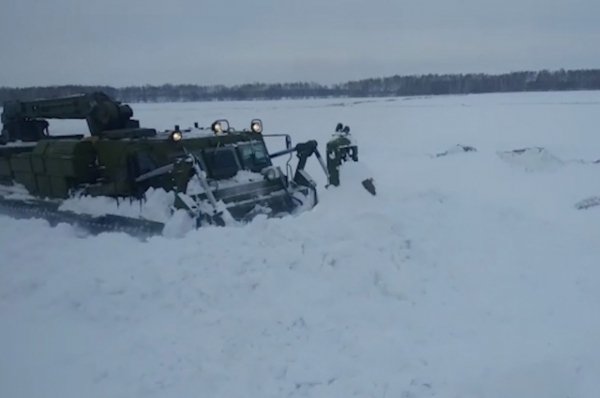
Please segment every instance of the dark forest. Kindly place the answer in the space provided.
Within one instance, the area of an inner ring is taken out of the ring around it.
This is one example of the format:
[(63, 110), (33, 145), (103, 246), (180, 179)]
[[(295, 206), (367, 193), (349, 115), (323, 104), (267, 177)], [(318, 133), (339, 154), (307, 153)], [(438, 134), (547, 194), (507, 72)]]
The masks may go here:
[(115, 98), (127, 102), (167, 102), (246, 100), (263, 100), (348, 97), (379, 97), (464, 94), (503, 92), (593, 90), (600, 90), (600, 69), (586, 69), (588, 70), (526, 71), (498, 74), (434, 74), (372, 78), (330, 85), (324, 85), (307, 82), (283, 83), (254, 83), (230, 86), (220, 85), (205, 86), (190, 84), (173, 84), (118, 87), (104, 86), (70, 85), (16, 88), (8, 87), (0, 87), (0, 101), (19, 99), (24, 100), (62, 96), (98, 91), (102, 91)]

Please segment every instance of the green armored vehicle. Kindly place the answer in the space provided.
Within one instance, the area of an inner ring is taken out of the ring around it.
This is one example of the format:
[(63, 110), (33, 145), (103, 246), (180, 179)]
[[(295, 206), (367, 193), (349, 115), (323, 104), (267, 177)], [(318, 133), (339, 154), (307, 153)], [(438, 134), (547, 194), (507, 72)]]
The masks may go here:
[[(316, 185), (304, 169), (308, 157), (314, 154), (329, 178), (329, 171), (336, 175), (335, 185), (339, 184), (337, 173), (341, 156), (349, 150), (347, 145), (328, 146), (328, 166), (321, 157), (315, 140), (293, 145), (290, 136), (285, 134), (263, 134), (262, 122), (258, 119), (252, 120), (249, 128), (242, 131), (232, 130), (226, 120), (218, 120), (208, 128), (195, 127), (183, 131), (178, 125), (168, 131), (160, 132), (154, 129), (141, 127), (129, 106), (113, 100), (101, 92), (69, 97), (43, 100), (6, 102), (3, 108), (0, 141), (0, 211), (15, 217), (42, 217), (54, 223), (65, 222), (80, 225), (91, 231), (121, 230), (135, 234), (159, 234), (164, 225), (160, 222), (111, 214), (99, 216), (80, 214), (60, 208), (65, 199), (82, 196), (109, 197), (119, 200), (144, 200), (145, 193), (152, 188), (175, 193), (172, 209), (185, 209), (199, 226), (206, 224), (223, 224), (225, 219), (248, 220), (261, 213), (273, 216), (289, 214), (300, 208), (310, 208), (317, 203)], [(86, 119), (90, 135), (49, 135), (49, 122), (45, 119)], [(294, 173), (288, 163), (284, 173), (271, 159), (294, 153), (299, 157)], [(264, 137), (282, 137), (285, 141), (285, 148), (275, 153), (268, 153)]]

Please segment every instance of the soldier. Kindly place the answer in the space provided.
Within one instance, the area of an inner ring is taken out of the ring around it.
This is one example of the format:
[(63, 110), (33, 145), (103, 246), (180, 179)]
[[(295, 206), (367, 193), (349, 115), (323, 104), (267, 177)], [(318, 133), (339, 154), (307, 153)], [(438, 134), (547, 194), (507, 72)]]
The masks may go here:
[(339, 177), (339, 168), (342, 163), (348, 160), (350, 156), (354, 162), (358, 160), (357, 146), (352, 141), (349, 133), (351, 129), (347, 126), (343, 127), (342, 123), (338, 123), (332, 138), (327, 144), (326, 148), (327, 156), (327, 166), (330, 178), (330, 183), (335, 186), (339, 186), (340, 182)]
[[(356, 144), (352, 139), (349, 126), (345, 126), (341, 123), (338, 123), (332, 138), (327, 144), (326, 148), (327, 154), (327, 167), (329, 175), (329, 183), (335, 186), (339, 186), (340, 182), (339, 175), (339, 169), (342, 163), (349, 160), (358, 161), (358, 149)], [(362, 181), (362, 186), (374, 196), (376, 193), (374, 183), (372, 178), (369, 178)]]

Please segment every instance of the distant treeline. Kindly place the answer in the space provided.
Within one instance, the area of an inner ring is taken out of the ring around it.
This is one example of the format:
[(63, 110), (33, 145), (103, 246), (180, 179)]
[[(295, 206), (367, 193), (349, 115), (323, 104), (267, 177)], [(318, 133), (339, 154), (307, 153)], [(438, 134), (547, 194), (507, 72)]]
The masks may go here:
[(0, 87), (0, 100), (20, 99), (27, 100), (69, 95), (97, 91), (102, 91), (113, 97), (126, 102), (209, 101), (233, 100), (322, 98), (327, 97), (374, 97), (507, 92), (537, 91), (600, 90), (600, 69), (587, 69), (589, 70), (526, 71), (492, 75), (488, 74), (435, 74), (373, 78), (330, 85), (304, 82), (267, 84), (257, 83), (229, 86), (220, 85), (206, 86), (187, 84), (174, 85), (170, 84), (121, 87), (72, 85), (20, 88)]

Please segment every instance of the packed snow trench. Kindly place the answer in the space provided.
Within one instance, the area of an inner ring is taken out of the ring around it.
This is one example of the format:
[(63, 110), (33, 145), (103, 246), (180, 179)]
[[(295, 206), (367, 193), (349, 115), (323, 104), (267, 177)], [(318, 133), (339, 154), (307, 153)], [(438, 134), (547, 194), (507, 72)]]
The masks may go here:
[[(296, 141), (314, 138), (324, 145), (338, 121), (350, 125), (358, 142), (360, 159), (376, 180), (378, 194), (374, 198), (362, 188), (353, 167), (344, 170), (341, 188), (326, 190), (316, 161), (307, 167), (320, 186), (320, 203), (311, 211), (280, 219), (259, 218), (248, 225), (199, 229), (177, 238), (158, 236), (144, 241), (114, 232), (90, 237), (66, 224), (51, 228), (45, 221), (0, 217), (0, 397), (90, 398), (103, 397), (367, 397), (596, 398), (600, 389), (600, 231), (600, 205), (580, 210), (574, 205), (600, 192), (600, 134), (600, 92), (569, 92), (374, 99), (340, 99), (132, 105), (143, 126), (166, 128), (227, 117), (232, 125), (242, 129), (254, 117), (262, 118), (267, 132), (290, 132)], [(524, 161), (498, 154), (522, 148), (544, 148)], [(459, 145), (472, 146), (476, 151), (452, 151), (452, 156), (434, 157)], [(269, 140), (271, 151), (284, 144)], [(66, 130), (79, 128), (66, 122)]]

